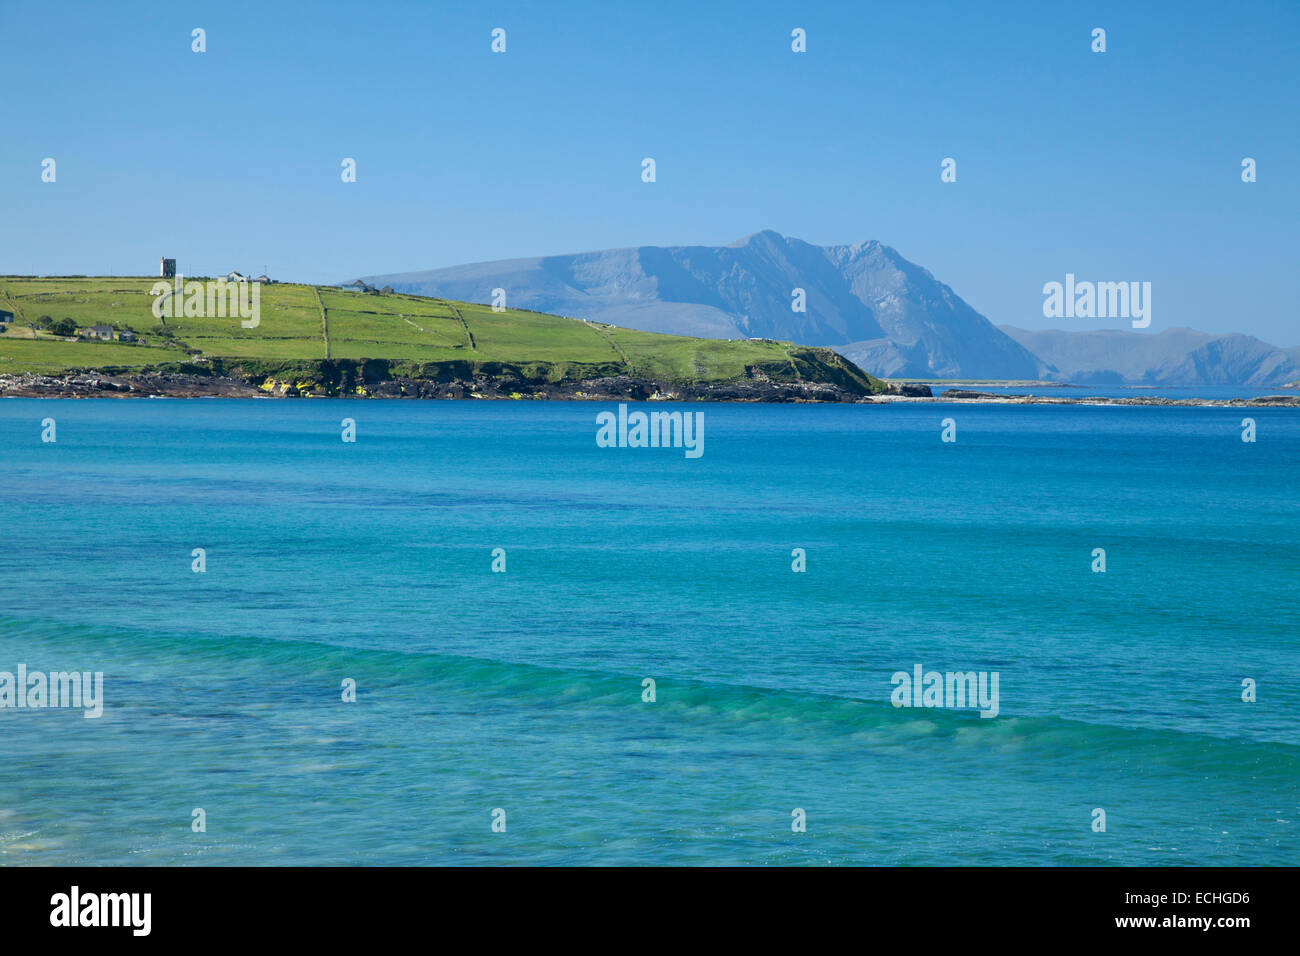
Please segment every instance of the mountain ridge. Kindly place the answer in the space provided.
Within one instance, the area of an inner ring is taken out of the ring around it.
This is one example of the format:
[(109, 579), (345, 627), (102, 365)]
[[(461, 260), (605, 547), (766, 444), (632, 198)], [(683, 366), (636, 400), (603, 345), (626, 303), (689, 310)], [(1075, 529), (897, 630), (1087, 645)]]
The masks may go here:
[[(425, 271), (367, 276), (364, 281), (410, 293), (488, 302), (497, 288), (505, 290), (507, 304), (647, 331), (715, 338), (770, 338), (832, 347), (856, 363), (861, 355), (875, 367), (872, 374), (896, 377), (952, 377), (967, 375), (1014, 378), (1036, 377), (1042, 363), (928, 272), (877, 240), (833, 246), (818, 246), (765, 229), (723, 246), (646, 246), (476, 263)], [(794, 290), (803, 288), (805, 312), (792, 309)]]
[(998, 327), (1046, 363), (1046, 378), (1080, 384), (1131, 384), (1173, 386), (1225, 385), (1270, 387), (1283, 386), (1300, 377), (1300, 348), (1281, 348), (1242, 333), (1211, 334), (1188, 328), (1165, 329), (1157, 333), (1142, 333), (1121, 329), (1075, 331), (1054, 329), (1028, 330), (1004, 324)]
[[(726, 245), (642, 246), (474, 263), (429, 270), (368, 276), (365, 281), (409, 293), (487, 303), (502, 289), (509, 306), (587, 319), (637, 330), (720, 339), (765, 338), (833, 348), (866, 372), (884, 378), (1044, 380), (1112, 384), (1280, 386), (1300, 378), (1300, 349), (1280, 348), (1241, 333), (1219, 335), (1176, 329), (1144, 334), (1121, 329), (1087, 331), (1033, 330), (991, 322), (929, 271), (878, 240), (823, 246), (763, 229)], [(793, 309), (795, 290), (803, 290), (804, 312)]]

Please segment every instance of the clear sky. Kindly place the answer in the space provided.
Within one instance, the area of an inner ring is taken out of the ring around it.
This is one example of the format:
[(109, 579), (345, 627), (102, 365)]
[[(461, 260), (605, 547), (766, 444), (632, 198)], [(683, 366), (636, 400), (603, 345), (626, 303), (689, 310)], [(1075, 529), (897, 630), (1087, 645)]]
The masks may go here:
[[(1126, 327), (1124, 320), (1044, 320), (1042, 285), (1072, 272), (1080, 279), (1152, 282), (1152, 332), (1175, 326), (1250, 333), (1282, 346), (1300, 345), (1296, 279), (1300, 258), (1300, 2), (1002, 3), (531, 2), (527, 3), (0, 3), (0, 273), (153, 274), (165, 253), (188, 275), (267, 270), (275, 278), (320, 282), (484, 260), (654, 244), (723, 244), (766, 227), (822, 245), (878, 239), (929, 270), (994, 322), (1034, 327)], [(657, 183), (641, 182), (642, 157), (657, 160)], [(490, 52), (492, 28), (506, 29), (507, 53)], [(1256, 159), (1258, 182), (1241, 182), (1242, 157)], [(957, 183), (939, 181), (944, 157), (957, 160)], [(792, 28), (807, 30), (807, 53), (790, 51)], [(1090, 51), (1092, 28), (1107, 30), (1107, 53)], [(207, 53), (191, 52), (191, 29), (206, 29)], [(342, 159), (356, 159), (357, 183), (341, 182)], [(56, 159), (56, 183), (42, 183), (42, 159)]]

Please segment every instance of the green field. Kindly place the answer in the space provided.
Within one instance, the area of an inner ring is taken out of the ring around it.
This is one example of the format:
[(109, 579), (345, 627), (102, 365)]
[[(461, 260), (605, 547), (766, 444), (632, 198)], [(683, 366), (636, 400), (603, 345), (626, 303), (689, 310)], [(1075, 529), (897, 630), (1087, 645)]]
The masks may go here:
[[(783, 382), (838, 380), (856, 390), (879, 391), (886, 387), (828, 349), (757, 340), (727, 341), (655, 334), (527, 311), (492, 312), (491, 307), (401, 294), (374, 294), (288, 283), (262, 286), (258, 328), (242, 329), (238, 317), (175, 317), (161, 321), (151, 313), (153, 278), (44, 278), (0, 276), (0, 308), (16, 314), (8, 332), (0, 335), (0, 374), (26, 372), (56, 374), (79, 370), (120, 371), (173, 368), (208, 363), (241, 373), (308, 375), (325, 360), (383, 360), (394, 374), (426, 376), (448, 369), (481, 374), (513, 373), (551, 380), (619, 375), (675, 383), (704, 383), (734, 380), (755, 371)], [(69, 318), (79, 327), (107, 325), (137, 333), (140, 343), (69, 341), (33, 327), (45, 315), (56, 321)]]

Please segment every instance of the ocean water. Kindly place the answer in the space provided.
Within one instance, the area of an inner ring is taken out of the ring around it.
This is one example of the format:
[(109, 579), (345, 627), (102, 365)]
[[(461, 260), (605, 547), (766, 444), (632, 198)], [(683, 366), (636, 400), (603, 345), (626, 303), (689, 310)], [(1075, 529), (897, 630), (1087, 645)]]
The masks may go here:
[[(840, 864), (1293, 865), (1300, 861), (1299, 412), (1284, 408), (867, 405), (827, 406), (688, 405), (704, 414), (704, 456), (691, 461), (680, 449), (597, 448), (595, 414), (612, 406), (588, 403), (10, 399), (0, 402), (0, 669), (103, 671), (105, 705), (99, 720), (72, 709), (0, 709), (0, 864)], [(893, 673), (924, 670), (998, 672), (1000, 712), (891, 706)], [(940, 442), (941, 418), (956, 418), (957, 442)], [(357, 442), (340, 441), (341, 418), (356, 419)], [(57, 420), (57, 443), (41, 443), (42, 419)], [(1256, 419), (1258, 441), (1241, 441), (1243, 415)], [(506, 573), (491, 572), (493, 548), (506, 549)], [(1107, 572), (1092, 573), (1093, 548), (1106, 549)], [(806, 549), (806, 573), (791, 571), (793, 548)], [(193, 548), (206, 549), (206, 572), (191, 570)], [(1258, 700), (1242, 701), (1242, 680), (1256, 681)], [(805, 811), (807, 832), (791, 832), (794, 809)], [(343, 680), (356, 681), (357, 701), (342, 701)], [(492, 832), (495, 808), (505, 810), (506, 832)], [(654, 703), (642, 701), (644, 678), (656, 681)], [(205, 812), (206, 832), (191, 829), (194, 808)]]

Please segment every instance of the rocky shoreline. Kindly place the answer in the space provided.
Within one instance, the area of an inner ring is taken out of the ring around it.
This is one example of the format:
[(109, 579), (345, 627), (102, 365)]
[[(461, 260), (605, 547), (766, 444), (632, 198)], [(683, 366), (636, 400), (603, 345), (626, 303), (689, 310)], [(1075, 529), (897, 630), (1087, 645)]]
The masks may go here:
[(0, 397), (100, 398), (161, 397), (265, 397), (265, 393), (254, 386), (239, 380), (221, 377), (164, 373), (132, 375), (107, 374), (92, 371), (58, 375), (45, 375), (34, 373), (0, 375)]
[(229, 376), (165, 372), (124, 374), (87, 371), (60, 375), (0, 374), (0, 397), (101, 398), (313, 398), (326, 397), (459, 400), (472, 399), (501, 400), (687, 401), (758, 403), (872, 403), (917, 402), (948, 404), (1134, 405), (1175, 406), (1300, 407), (1300, 395), (1275, 395), (1244, 399), (1172, 399), (1155, 396), (1128, 397), (1011, 395), (952, 388), (935, 397), (925, 384), (890, 384), (888, 392), (865, 396), (830, 382), (779, 382), (761, 377), (734, 381), (686, 385), (619, 376), (556, 382), (485, 376), (443, 381), (400, 377), (367, 384), (351, 392), (330, 393), (270, 379), (257, 382)]
[[(852, 403), (870, 401), (870, 397), (829, 382), (778, 382), (764, 377), (715, 383), (681, 384), (619, 376), (547, 383), (519, 378), (487, 376), (441, 380), (398, 377), (365, 384), (350, 391), (331, 391), (269, 379), (253, 381), (227, 376), (164, 372), (113, 374), (89, 371), (62, 375), (20, 374), (0, 375), (0, 397), (117, 398), (171, 397), (306, 398), (332, 397), (400, 399), (602, 400), (633, 401), (647, 400), (776, 403)], [(892, 395), (918, 397), (931, 391), (926, 386), (891, 386)]]

